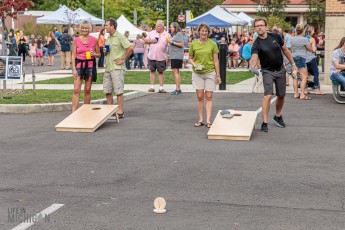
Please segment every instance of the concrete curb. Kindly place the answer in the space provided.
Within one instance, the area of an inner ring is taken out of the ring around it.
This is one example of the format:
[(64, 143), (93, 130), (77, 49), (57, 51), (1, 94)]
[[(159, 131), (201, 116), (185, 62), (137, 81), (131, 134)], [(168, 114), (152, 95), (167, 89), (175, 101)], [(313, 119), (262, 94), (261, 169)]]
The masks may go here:
[[(1, 104), (0, 107), (0, 113), (24, 113), (45, 112), (70, 111), (71, 111), (72, 102), (67, 102), (69, 103), (63, 103), (41, 104)], [(136, 98), (148, 95), (148, 93), (142, 92), (129, 92), (131, 93), (124, 94), (124, 101), (128, 101)], [(91, 104), (106, 104), (106, 99), (98, 99), (100, 100), (95, 100), (91, 101)], [(118, 103), (115, 95), (114, 99), (114, 103)], [(79, 103), (80, 106), (84, 103)]]

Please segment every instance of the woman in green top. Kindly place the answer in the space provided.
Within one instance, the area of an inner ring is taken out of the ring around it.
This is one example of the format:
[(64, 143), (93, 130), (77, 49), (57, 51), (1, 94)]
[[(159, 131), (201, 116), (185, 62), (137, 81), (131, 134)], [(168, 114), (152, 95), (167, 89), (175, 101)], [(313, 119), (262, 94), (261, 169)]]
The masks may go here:
[(210, 128), (212, 124), (211, 122), (212, 102), (213, 91), (216, 89), (216, 85), (221, 83), (219, 67), (219, 63), (218, 56), (219, 50), (217, 45), (215, 42), (208, 38), (211, 32), (210, 28), (206, 23), (201, 23), (198, 27), (197, 31), (198, 31), (200, 38), (193, 41), (190, 46), (189, 53), (189, 62), (193, 65), (192, 80), (193, 86), (196, 90), (197, 98), (197, 106), (199, 117), (199, 121), (193, 125), (196, 127), (204, 126), (203, 119), (204, 101), (206, 97), (206, 127)]

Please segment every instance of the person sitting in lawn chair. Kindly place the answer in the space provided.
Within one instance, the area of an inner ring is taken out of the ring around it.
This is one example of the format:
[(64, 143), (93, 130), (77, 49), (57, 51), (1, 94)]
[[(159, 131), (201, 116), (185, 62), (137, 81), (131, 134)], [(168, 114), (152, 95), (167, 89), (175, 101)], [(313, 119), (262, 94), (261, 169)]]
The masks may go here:
[(342, 86), (342, 91), (344, 91), (345, 89), (345, 37), (343, 37), (340, 42), (338, 46), (334, 49), (332, 56), (330, 71), (330, 79), (333, 81), (339, 82)]
[(238, 66), (238, 59), (240, 58), (239, 51), (239, 46), (235, 41), (235, 39), (232, 39), (230, 45), (228, 46), (229, 54), (229, 58), (228, 65), (231, 70), (232, 66), (235, 70)]

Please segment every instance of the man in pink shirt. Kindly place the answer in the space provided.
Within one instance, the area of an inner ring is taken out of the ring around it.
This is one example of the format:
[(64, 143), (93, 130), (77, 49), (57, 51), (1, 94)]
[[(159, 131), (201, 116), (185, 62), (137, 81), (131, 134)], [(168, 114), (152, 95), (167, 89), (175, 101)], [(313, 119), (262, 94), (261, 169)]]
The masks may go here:
[(156, 75), (155, 73), (157, 69), (159, 81), (160, 87), (158, 93), (166, 93), (163, 87), (164, 77), (164, 72), (166, 69), (166, 53), (168, 44), (167, 39), (171, 39), (170, 34), (164, 30), (164, 22), (161, 20), (157, 20), (155, 30), (150, 32), (146, 39), (144, 39), (145, 43), (150, 44), (148, 56), (149, 61), (148, 63), (150, 71), (150, 82), (151, 86), (148, 92), (155, 92), (154, 85)]

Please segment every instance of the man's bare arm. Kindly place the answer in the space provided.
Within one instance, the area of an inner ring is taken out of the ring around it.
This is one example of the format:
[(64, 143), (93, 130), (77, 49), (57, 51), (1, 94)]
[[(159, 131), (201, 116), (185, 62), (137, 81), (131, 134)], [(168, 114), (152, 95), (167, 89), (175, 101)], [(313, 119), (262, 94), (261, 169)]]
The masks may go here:
[(292, 55), (289, 49), (284, 45), (285, 46), (281, 46), (283, 47), (281, 48), (284, 54), (288, 59), (291, 64), (292, 68), (294, 71), (298, 71), (298, 68), (296, 66), (292, 57)]
[(252, 68), (255, 68), (258, 60), (258, 54), (252, 54), (252, 56), (250, 60), (249, 67), (250, 72)]

